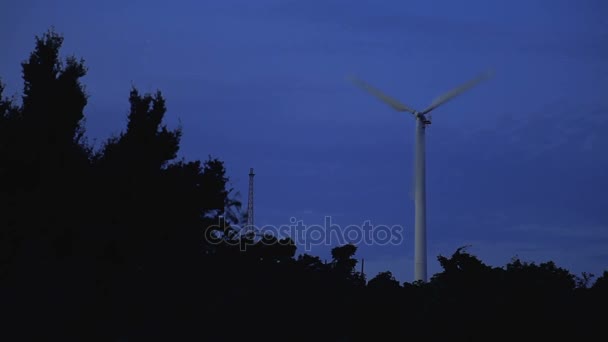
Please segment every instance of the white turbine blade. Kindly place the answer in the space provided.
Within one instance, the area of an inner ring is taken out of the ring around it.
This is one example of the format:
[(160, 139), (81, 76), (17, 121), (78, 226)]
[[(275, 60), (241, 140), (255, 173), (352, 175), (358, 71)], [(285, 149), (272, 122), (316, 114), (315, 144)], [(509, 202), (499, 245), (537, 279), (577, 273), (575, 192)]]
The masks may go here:
[(431, 105), (422, 111), (422, 115), (428, 113), (439, 106), (447, 102), (455, 97), (460, 94), (473, 87), (482, 81), (489, 79), (492, 75), (492, 71), (487, 71), (479, 76), (459, 86), (439, 97), (434, 100)]
[(413, 114), (417, 114), (415, 110), (401, 103), (395, 99), (381, 92), (381, 91), (365, 82), (352, 76), (348, 77), (353, 83), (371, 94), (387, 104), (393, 108), (398, 111), (405, 112), (409, 112)]

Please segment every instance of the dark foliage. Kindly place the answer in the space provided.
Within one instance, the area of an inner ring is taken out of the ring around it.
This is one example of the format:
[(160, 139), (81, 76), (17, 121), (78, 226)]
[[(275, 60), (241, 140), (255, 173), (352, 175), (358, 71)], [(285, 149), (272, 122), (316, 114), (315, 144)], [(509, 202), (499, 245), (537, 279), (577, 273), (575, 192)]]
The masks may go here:
[(134, 87), (129, 95), (130, 107), (126, 129), (106, 142), (97, 152), (87, 145), (83, 124), (87, 95), (79, 80), (87, 73), (82, 60), (71, 57), (62, 62), (59, 56), (63, 38), (51, 30), (37, 39), (33, 53), (22, 65), (24, 85), (22, 104), (3, 96), (0, 86), (0, 306), (3, 318), (2, 341), (173, 341), (300, 340), (304, 341), (453, 340), (457, 341), (583, 339), (601, 331), (600, 312), (608, 303), (608, 272), (592, 283), (589, 273), (578, 277), (550, 262), (537, 264), (515, 259), (503, 267), (490, 267), (461, 247), (451, 257), (438, 256), (443, 271), (434, 275), (428, 283), (399, 284), (389, 271), (380, 273), (366, 283), (364, 275), (355, 271), (357, 247), (350, 244), (333, 248), (329, 264), (310, 254), (297, 255), (293, 240), (267, 235), (240, 234), (240, 203), (233, 196), (222, 160), (210, 157), (205, 161), (176, 160), (182, 131), (162, 124), (167, 108), (162, 93), (141, 94)]

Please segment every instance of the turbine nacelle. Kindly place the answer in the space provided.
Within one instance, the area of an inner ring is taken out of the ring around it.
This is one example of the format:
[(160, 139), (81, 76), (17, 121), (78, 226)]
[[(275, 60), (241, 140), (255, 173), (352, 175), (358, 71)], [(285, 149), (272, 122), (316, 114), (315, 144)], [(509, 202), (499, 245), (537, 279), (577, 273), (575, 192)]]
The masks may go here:
[(420, 120), (425, 126), (431, 124), (431, 118), (429, 114), (428, 117), (421, 113), (417, 112), (413, 115), (415, 115), (416, 119)]

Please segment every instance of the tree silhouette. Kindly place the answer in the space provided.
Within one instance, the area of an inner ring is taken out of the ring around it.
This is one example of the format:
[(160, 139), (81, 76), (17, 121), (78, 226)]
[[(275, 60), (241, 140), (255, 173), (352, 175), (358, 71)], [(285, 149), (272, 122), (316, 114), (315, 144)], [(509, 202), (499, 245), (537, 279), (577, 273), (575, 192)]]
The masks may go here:
[(9, 101), (2, 100), (2, 159), (0, 167), (4, 176), (0, 181), (3, 192), (3, 202), (8, 210), (4, 213), (5, 229), (13, 235), (18, 235), (15, 253), (25, 252), (21, 255), (33, 261), (66, 256), (73, 252), (73, 243), (79, 234), (75, 223), (84, 217), (85, 205), (82, 200), (85, 195), (85, 185), (89, 166), (88, 154), (89, 149), (83, 138), (84, 130), (82, 126), (83, 112), (87, 97), (79, 80), (87, 73), (82, 62), (73, 57), (61, 60), (58, 53), (64, 39), (52, 30), (37, 38), (35, 47), (28, 60), (21, 63), (24, 83), (22, 105), (18, 108)]
[(604, 271), (602, 275), (598, 278), (596, 280), (592, 287), (593, 289), (597, 290), (608, 291), (608, 271)]
[(371, 289), (385, 290), (389, 290), (398, 289), (400, 286), (399, 282), (395, 278), (390, 271), (387, 271), (379, 273), (373, 278), (368, 282), (367, 286)]

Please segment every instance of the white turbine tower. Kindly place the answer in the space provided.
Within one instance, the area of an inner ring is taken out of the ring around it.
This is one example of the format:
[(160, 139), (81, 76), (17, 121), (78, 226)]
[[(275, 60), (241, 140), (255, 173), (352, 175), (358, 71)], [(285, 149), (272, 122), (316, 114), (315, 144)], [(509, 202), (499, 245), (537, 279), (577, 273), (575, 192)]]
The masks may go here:
[(473, 79), (457, 87), (434, 100), (426, 109), (419, 111), (413, 109), (388, 96), (365, 82), (354, 77), (351, 77), (351, 81), (387, 104), (397, 111), (406, 112), (413, 114), (416, 121), (414, 177), (415, 175), (415, 191), (414, 195), (415, 207), (415, 261), (414, 280), (427, 282), (427, 263), (426, 240), (426, 202), (425, 169), (425, 129), (431, 122), (427, 114), (436, 108), (491, 76), (492, 72), (488, 71)]

